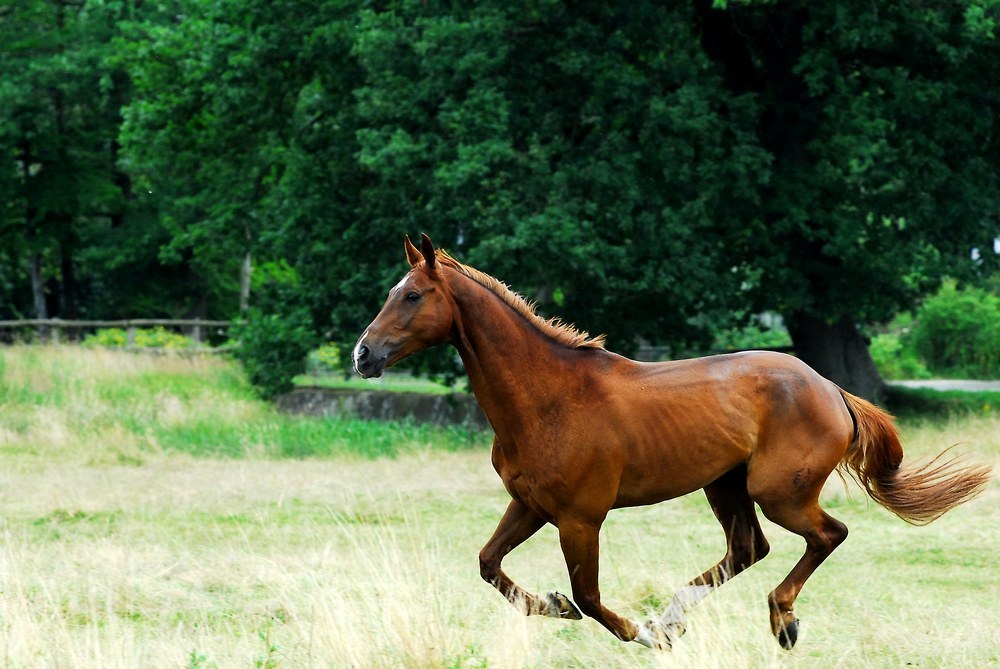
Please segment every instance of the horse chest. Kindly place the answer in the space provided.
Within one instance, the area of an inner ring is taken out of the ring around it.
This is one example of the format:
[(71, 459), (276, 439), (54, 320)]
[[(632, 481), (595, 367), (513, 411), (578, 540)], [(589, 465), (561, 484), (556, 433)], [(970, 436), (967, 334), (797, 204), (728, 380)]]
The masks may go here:
[(537, 482), (529, 477), (521, 475), (516, 475), (508, 479), (504, 479), (505, 487), (512, 498), (522, 503), (536, 514), (548, 522), (552, 522), (554, 516), (551, 501), (544, 488), (540, 487)]
[(549, 521), (552, 519), (551, 504), (551, 486), (547, 485), (545, 478), (538, 475), (530, 462), (526, 463), (521, 462), (516, 456), (512, 457), (504, 453), (502, 449), (495, 447), (493, 455), (493, 464), (505, 487), (512, 498), (524, 504), (534, 512)]

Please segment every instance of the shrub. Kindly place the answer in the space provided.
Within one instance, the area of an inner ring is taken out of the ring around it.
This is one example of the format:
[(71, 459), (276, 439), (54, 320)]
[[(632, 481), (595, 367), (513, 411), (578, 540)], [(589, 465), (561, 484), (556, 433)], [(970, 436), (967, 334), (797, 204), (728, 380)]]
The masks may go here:
[[(188, 337), (166, 329), (161, 326), (149, 329), (136, 329), (133, 345), (139, 348), (187, 349), (195, 346), (194, 340)], [(84, 338), (80, 345), (90, 347), (125, 348), (128, 344), (127, 330), (119, 328), (107, 328), (98, 330), (94, 333)]]
[(81, 343), (82, 346), (89, 347), (124, 348), (127, 343), (127, 334), (126, 330), (119, 328), (98, 329), (95, 333), (86, 336)]
[[(758, 318), (749, 324), (741, 327), (728, 328), (717, 332), (714, 337), (713, 348), (719, 350), (736, 350), (769, 349), (791, 346), (791, 338), (786, 328), (782, 324), (773, 322), (769, 324), (760, 323)], [(772, 322), (775, 317), (771, 317)]]
[(1000, 378), (1000, 297), (986, 290), (969, 287), (959, 290), (953, 282), (947, 282), (937, 294), (926, 301), (915, 314), (916, 324), (910, 334), (912, 345), (935, 374), (982, 378)]
[(313, 351), (309, 354), (308, 361), (308, 373), (321, 374), (343, 373), (343, 360), (340, 349), (335, 342), (328, 342), (328, 343)]
[(266, 400), (293, 389), (293, 377), (305, 371), (307, 357), (319, 341), (310, 312), (303, 301), (310, 292), (302, 290), (301, 281), (295, 269), (286, 262), (263, 262), (252, 274), (252, 288), (256, 304), (247, 311), (245, 323), (233, 329), (233, 333), (240, 343), (234, 354), (242, 364), (250, 382)]
[(242, 364), (250, 381), (267, 400), (292, 389), (294, 376), (302, 373), (305, 369), (306, 358), (315, 345), (311, 317), (306, 309), (299, 307), (284, 313), (264, 313), (260, 308), (251, 308), (247, 314), (246, 322), (234, 329), (240, 344), (234, 353)]
[(873, 360), (881, 375), (888, 380), (924, 379), (931, 378), (931, 374), (914, 349), (912, 345), (905, 346), (899, 334), (891, 332), (877, 335), (872, 338), (869, 350)]

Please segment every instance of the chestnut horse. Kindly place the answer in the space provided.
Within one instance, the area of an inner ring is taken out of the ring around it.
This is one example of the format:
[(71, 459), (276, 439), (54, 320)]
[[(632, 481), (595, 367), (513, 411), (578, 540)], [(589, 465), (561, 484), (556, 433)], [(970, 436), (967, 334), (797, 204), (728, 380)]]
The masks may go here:
[[(425, 234), (419, 250), (407, 238), (404, 245), (411, 269), (390, 292), (381, 311), (360, 338), (353, 352), (354, 367), (363, 377), (375, 377), (403, 358), (444, 341), (458, 348), (475, 394), (495, 433), (492, 461), (512, 499), (494, 534), (479, 554), (482, 577), (525, 613), (579, 619), (583, 611), (622, 640), (665, 649), (684, 631), (684, 611), (769, 552), (756, 515), (755, 502), (768, 519), (805, 539), (805, 554), (769, 596), (771, 631), (785, 649), (795, 645), (798, 627), (792, 606), (805, 581), (847, 536), (846, 526), (826, 513), (818, 502), (824, 482), (837, 467), (853, 475), (873, 499), (909, 523), (924, 524), (979, 493), (988, 482), (990, 467), (933, 461), (918, 468), (900, 469), (903, 452), (890, 416), (873, 405), (846, 392), (794, 357), (770, 352), (752, 352), (660, 363), (639, 363), (605, 350), (602, 339), (537, 315), (533, 307), (499, 281), (436, 250)], [(655, 503), (703, 489), (725, 533), (728, 551), (717, 564), (680, 589), (660, 619), (639, 624), (604, 607), (598, 586), (599, 530), (610, 509)], [(576, 605), (559, 592), (538, 596), (514, 583), (500, 568), (503, 557), (550, 522), (558, 531)]]

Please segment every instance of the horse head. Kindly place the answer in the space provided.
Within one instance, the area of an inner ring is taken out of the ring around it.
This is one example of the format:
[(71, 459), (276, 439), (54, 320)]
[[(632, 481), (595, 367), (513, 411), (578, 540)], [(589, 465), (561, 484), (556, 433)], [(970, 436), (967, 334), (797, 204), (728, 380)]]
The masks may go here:
[(359, 339), (353, 351), (353, 360), (356, 371), (364, 378), (380, 377), (384, 370), (408, 356), (445, 341), (449, 336), (453, 322), (453, 313), (446, 283), (441, 280), (440, 267), (433, 244), (427, 235), (423, 233), (420, 250), (416, 248), (407, 236), (405, 240), (406, 255), (412, 269), (390, 290), (384, 306)]

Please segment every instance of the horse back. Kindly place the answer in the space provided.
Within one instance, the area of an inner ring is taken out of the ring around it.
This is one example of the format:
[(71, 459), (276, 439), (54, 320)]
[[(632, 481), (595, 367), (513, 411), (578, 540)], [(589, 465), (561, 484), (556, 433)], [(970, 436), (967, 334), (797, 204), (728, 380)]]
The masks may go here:
[(616, 374), (606, 376), (598, 391), (600, 404), (616, 415), (608, 422), (620, 425), (617, 436), (609, 435), (620, 451), (622, 467), (616, 506), (645, 504), (686, 494), (705, 486), (742, 463), (786, 457), (819, 448), (825, 461), (839, 462), (853, 435), (853, 424), (837, 387), (795, 357), (771, 352), (749, 352), (662, 363), (641, 363), (622, 359)]

